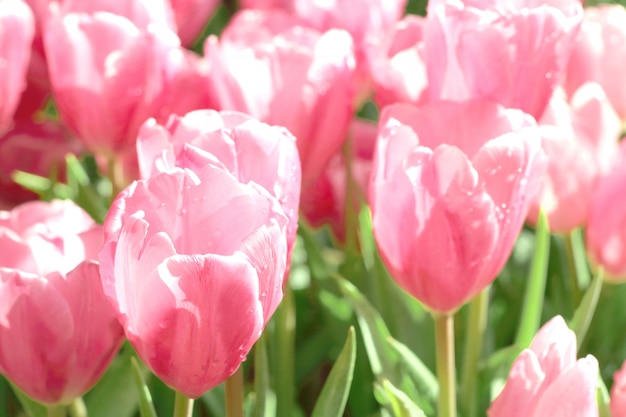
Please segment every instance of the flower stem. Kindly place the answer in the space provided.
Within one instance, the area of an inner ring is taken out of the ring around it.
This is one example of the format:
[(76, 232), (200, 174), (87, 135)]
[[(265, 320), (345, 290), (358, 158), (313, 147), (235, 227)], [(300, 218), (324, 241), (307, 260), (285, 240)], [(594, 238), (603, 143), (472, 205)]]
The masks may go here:
[(229, 378), (226, 380), (225, 387), (226, 417), (243, 417), (244, 415), (243, 409), (244, 391), (243, 382), (244, 384), (243, 375), (243, 368), (241, 365), (238, 370)]
[(463, 361), (462, 379), (460, 391), (460, 399), (461, 405), (465, 411), (464, 415), (471, 417), (477, 416), (477, 403), (476, 398), (478, 370), (478, 363), (482, 349), (482, 345), (487, 323), (489, 292), (489, 287), (487, 287), (469, 303), (469, 310), (468, 325), (466, 331), (466, 340)]
[(174, 412), (173, 417), (191, 417), (193, 413), (193, 408), (194, 400), (177, 391), (176, 391), (174, 407)]
[(437, 376), (439, 384), (438, 417), (456, 417), (457, 413), (456, 406), (455, 356), (454, 345), (454, 315), (451, 313), (433, 313), (435, 324), (436, 348), (436, 354)]
[(69, 413), (71, 417), (86, 417), (88, 416), (88, 412), (85, 404), (82, 397), (78, 397), (70, 403), (68, 407), (69, 409)]
[(67, 415), (67, 410), (65, 405), (53, 405), (47, 407), (47, 417), (66, 417)]

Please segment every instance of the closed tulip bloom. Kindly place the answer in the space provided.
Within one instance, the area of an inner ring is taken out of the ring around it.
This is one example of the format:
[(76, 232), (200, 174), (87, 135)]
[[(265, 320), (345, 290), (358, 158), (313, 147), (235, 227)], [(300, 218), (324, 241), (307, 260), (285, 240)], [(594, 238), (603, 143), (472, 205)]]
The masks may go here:
[(594, 193), (599, 179), (609, 168), (618, 151), (618, 139), (621, 129), (619, 118), (611, 106), (602, 88), (597, 83), (587, 83), (577, 90), (569, 102), (561, 88), (556, 91), (548, 108), (539, 122), (542, 132), (542, 147), (548, 158), (548, 167), (540, 192), (534, 200), (529, 213), (529, 221), (536, 223), (540, 207), (547, 216), (551, 231), (565, 234), (586, 223)]
[(220, 4), (220, 0), (169, 0), (175, 16), (177, 31), (183, 45), (190, 46), (201, 33), (203, 29), (211, 19), (212, 15)]
[(214, 37), (208, 38), (205, 47), (205, 55), (211, 64), (209, 84), (210, 97), (220, 110), (235, 110), (247, 113), (267, 124), (285, 126), (295, 137), (302, 165), (303, 187), (312, 184), (319, 175), (330, 158), (342, 145), (352, 116), (355, 93), (353, 84), (354, 64), (353, 44), (349, 34), (341, 30), (332, 30), (322, 34), (314, 30), (299, 26), (296, 19), (279, 11), (257, 11), (250, 10), (241, 12), (232, 19), (219, 41)]
[(527, 214), (530, 201), (546, 168), (539, 132), (533, 119), (521, 111), (505, 109), (493, 103), (479, 100), (468, 102), (432, 102), (421, 107), (399, 104), (386, 107), (381, 114), (378, 139), (369, 191), (369, 200), (372, 211), (374, 232), (382, 257), (392, 276), (401, 287), (432, 310), (440, 312), (453, 311), (476, 295), (494, 280), (508, 258)]
[(609, 173), (600, 179), (592, 199), (586, 231), (586, 245), (589, 258), (592, 264), (604, 267), (606, 280), (622, 282), (626, 279), (626, 210), (623, 204), (618, 204), (626, 189), (626, 142), (622, 141), (620, 145), (620, 151), (618, 157)]
[(228, 171), (243, 183), (253, 182), (261, 186), (276, 199), (289, 219), (289, 225), (287, 229), (288, 247), (291, 253), (296, 238), (301, 176), (299, 159), (295, 139), (285, 128), (270, 126), (239, 112), (219, 112), (211, 110), (196, 110), (181, 117), (173, 115), (166, 125), (160, 125), (153, 119), (146, 122), (140, 130), (137, 143), (139, 161), (142, 178), (147, 178), (174, 167), (189, 168), (197, 171), (207, 164)]
[(222, 168), (207, 165), (200, 170), (173, 168), (132, 184), (117, 196), (105, 221), (105, 243), (100, 256), (104, 289), (116, 308), (127, 337), (148, 367), (165, 383), (189, 397), (195, 398), (224, 381), (237, 370), (282, 298), (282, 285), (287, 259), (286, 231), (288, 220), (276, 199), (262, 187), (252, 182), (244, 183)]
[(595, 7), (585, 8), (583, 23), (568, 65), (565, 86), (568, 93), (573, 94), (584, 82), (593, 81), (599, 83), (604, 88), (612, 105), (622, 120), (626, 120), (626, 85), (623, 81), (623, 70), (626, 59), (626, 9), (620, 4), (610, 5), (606, 4)]
[(102, 241), (101, 227), (96, 225), (84, 212), (70, 201), (56, 201), (52, 203), (32, 202), (19, 206), (10, 212), (0, 210), (0, 325), (0, 372), (31, 397), (40, 402), (48, 404), (67, 403), (82, 395), (94, 385), (105, 371), (117, 352), (123, 340), (123, 331), (109, 302), (103, 291), (98, 266), (94, 260)]
[(569, 329), (561, 316), (556, 316), (542, 327), (534, 338), (530, 348), (524, 350), (514, 362), (503, 390), (493, 402), (487, 413), (488, 417), (598, 417), (598, 409), (596, 403), (596, 395), (598, 375), (598, 362), (591, 354), (576, 361), (577, 346), (575, 333)]
[(626, 415), (626, 362), (623, 363), (621, 368), (613, 376), (613, 383), (610, 395), (610, 406), (611, 414), (613, 417)]
[(14, 114), (19, 104), (22, 93), (26, 88), (26, 74), (30, 57), (30, 52), (35, 30), (33, 14), (27, 5), (19, 0), (1, 0), (0, 5), (0, 123), (0, 136), (7, 132), (12, 126)]
[(465, 1), (461, 0), (440, 0), (429, 3), (427, 22), (424, 35), (430, 99), (463, 100), (480, 97), (490, 99), (507, 107), (520, 109), (539, 119), (547, 105), (554, 90), (564, 74), (574, 41), (581, 24), (583, 12), (579, 0), (567, 0), (559, 2), (536, 2), (528, 0), (514, 3), (492, 0)]

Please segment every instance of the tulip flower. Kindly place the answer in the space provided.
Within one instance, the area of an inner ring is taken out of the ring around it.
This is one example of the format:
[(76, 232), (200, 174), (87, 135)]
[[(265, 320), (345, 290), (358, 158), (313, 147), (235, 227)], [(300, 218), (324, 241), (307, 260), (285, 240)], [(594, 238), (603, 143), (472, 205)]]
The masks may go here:
[(148, 179), (134, 182), (117, 196), (105, 220), (105, 242), (100, 256), (104, 290), (114, 304), (128, 339), (147, 366), (164, 382), (187, 397), (195, 398), (224, 381), (237, 370), (282, 298), (282, 283), (286, 268), (288, 219), (277, 200), (262, 187), (253, 182), (244, 183), (228, 171), (212, 165), (207, 165), (197, 170), (176, 167), (160, 172)]
[(503, 390), (493, 402), (487, 413), (487, 417), (591, 417), (598, 416), (598, 409), (596, 403), (596, 396), (598, 373), (598, 362), (591, 354), (576, 361), (576, 336), (568, 327), (561, 316), (556, 316), (544, 325), (538, 332), (529, 348), (524, 350), (515, 361)]
[(101, 230), (85, 212), (70, 201), (40, 202), (24, 203), (9, 212), (0, 210), (0, 325), (0, 372), (35, 400), (50, 405), (67, 403), (82, 395), (96, 383), (113, 359), (123, 340), (123, 331), (109, 302), (103, 292), (97, 263), (93, 261), (99, 250), (102, 240)]
[(428, 85), (424, 55), (423, 29), (426, 19), (419, 16), (408, 15), (383, 36), (371, 39), (368, 44), (366, 52), (374, 86), (376, 103), (381, 107), (399, 102), (418, 104), (426, 94)]
[(540, 207), (547, 216), (551, 231), (556, 232), (567, 233), (586, 223), (593, 196), (599, 177), (606, 173), (618, 151), (617, 140), (621, 130), (620, 120), (610, 104), (602, 88), (597, 83), (587, 83), (579, 88), (569, 102), (562, 89), (556, 90), (549, 106), (539, 122), (543, 136), (542, 147), (548, 158), (548, 167), (541, 191), (531, 205), (529, 220), (536, 224)]
[(303, 187), (313, 184), (331, 157), (342, 146), (353, 112), (354, 90), (353, 86), (354, 62), (353, 43), (348, 33), (341, 30), (332, 30), (322, 34), (298, 25), (296, 19), (279, 11), (258, 11), (248, 10), (235, 15), (220, 38), (208, 37), (205, 46), (205, 55), (211, 64), (209, 86), (211, 100), (222, 110), (235, 110), (247, 113), (268, 124), (285, 126), (296, 138), (302, 166)]
[(13, 116), (18, 106), (23, 91), (26, 87), (26, 73), (30, 57), (30, 49), (34, 34), (34, 17), (28, 6), (20, 0), (2, 0), (0, 4), (0, 121), (0, 137), (12, 127)]
[(182, 117), (172, 115), (167, 125), (160, 125), (153, 119), (146, 122), (140, 130), (137, 143), (139, 162), (142, 178), (146, 179), (158, 173), (175, 167), (188, 168), (197, 170), (208, 164), (223, 169), (238, 178), (240, 182), (245, 183), (252, 181), (261, 186), (276, 199), (289, 219), (289, 225), (287, 230), (288, 246), (290, 253), (295, 242), (298, 222), (298, 210), (300, 195), (300, 164), (294, 137), (284, 128), (269, 126), (242, 113), (234, 112), (218, 112), (210, 110), (197, 110), (189, 113)]
[(616, 204), (626, 189), (626, 142), (621, 141), (618, 157), (609, 173), (600, 179), (592, 199), (586, 231), (586, 245), (589, 258), (592, 265), (604, 267), (606, 281), (623, 281), (626, 277), (626, 227), (626, 211), (623, 204)]
[(610, 408), (612, 416), (619, 416), (626, 415), (626, 362), (623, 363), (621, 368), (613, 375), (613, 384), (610, 395)]
[(514, 3), (492, 0), (465, 1), (461, 0), (438, 0), (429, 2), (427, 23), (424, 31), (425, 55), (429, 84), (430, 99), (463, 100), (480, 97), (489, 99), (508, 107), (521, 109), (539, 120), (554, 90), (562, 78), (583, 16), (582, 7), (578, 0), (547, 3), (524, 1)]
[(626, 85), (623, 81), (623, 65), (626, 60), (626, 9), (621, 4), (610, 5), (606, 4), (595, 7), (585, 8), (583, 23), (575, 44), (567, 69), (565, 84), (568, 94), (573, 94), (584, 82), (593, 81), (599, 83), (604, 89), (612, 105), (622, 120), (626, 120)]
[(463, 103), (447, 102), (432, 102), (420, 107), (403, 104), (388, 106), (382, 112), (369, 192), (369, 200), (372, 211), (374, 232), (382, 257), (392, 276), (401, 287), (432, 310), (444, 313), (451, 312), (476, 295), (494, 280), (508, 258), (527, 214), (530, 201), (537, 189), (545, 168), (539, 132), (533, 119), (521, 111), (503, 108), (491, 102), (478, 100)]
[(220, 4), (220, 0), (169, 0), (175, 16), (177, 31), (183, 45), (190, 46), (193, 42), (201, 33), (206, 24), (211, 20), (211, 16)]

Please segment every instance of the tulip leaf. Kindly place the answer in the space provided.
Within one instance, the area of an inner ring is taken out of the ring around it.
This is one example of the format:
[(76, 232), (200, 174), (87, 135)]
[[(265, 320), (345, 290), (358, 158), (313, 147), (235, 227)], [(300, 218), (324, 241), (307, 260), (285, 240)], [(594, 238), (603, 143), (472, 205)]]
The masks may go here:
[(524, 348), (529, 346), (540, 325), (546, 283), (548, 262), (550, 247), (550, 232), (547, 218), (544, 212), (540, 210), (536, 231), (535, 249), (531, 265), (530, 274), (526, 290), (521, 317), (521, 322), (518, 328), (515, 344)]
[(78, 159), (72, 154), (66, 155), (67, 177), (68, 186), (71, 191), (72, 199), (82, 208), (91, 215), (94, 220), (99, 223), (103, 223), (107, 213), (107, 209), (104, 202), (104, 198), (97, 193), (86, 170)]
[(324, 385), (313, 410), (312, 417), (341, 417), (344, 411), (352, 382), (356, 357), (356, 345), (354, 328), (350, 326), (346, 342), (333, 367)]
[(13, 384), (9, 382), (15, 395), (20, 403), (25, 413), (30, 417), (45, 417), (48, 415), (48, 411), (46, 407), (35, 401)]
[(580, 348), (584, 340), (590, 325), (596, 309), (602, 288), (604, 272), (602, 267), (599, 267), (595, 277), (586, 292), (572, 319), (569, 327), (573, 330), (577, 338), (577, 347)]
[(407, 394), (397, 388), (388, 380), (384, 379), (382, 382), (382, 386), (377, 384), (377, 390), (378, 396), (383, 400), (383, 406), (395, 417), (426, 417), (426, 414), (411, 400)]
[(131, 359), (132, 368), (136, 386), (139, 393), (139, 409), (141, 417), (157, 417), (156, 411), (155, 411), (150, 392), (145, 382), (143, 377), (143, 373), (137, 362), (136, 358), (133, 356)]
[(104, 375), (92, 390), (86, 394), (84, 398), (90, 417), (108, 417), (112, 416), (121, 417), (129, 417), (135, 413), (139, 402), (138, 392), (134, 388), (135, 385), (132, 366), (130, 364), (130, 359), (133, 354), (133, 350), (129, 344), (124, 344), (122, 351), (111, 364)]

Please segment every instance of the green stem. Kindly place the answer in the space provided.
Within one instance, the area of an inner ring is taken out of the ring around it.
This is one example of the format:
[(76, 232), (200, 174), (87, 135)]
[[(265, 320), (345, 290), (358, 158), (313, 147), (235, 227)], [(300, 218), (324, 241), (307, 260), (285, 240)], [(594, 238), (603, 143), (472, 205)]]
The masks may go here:
[(68, 409), (69, 407), (69, 413), (71, 417), (86, 417), (88, 416), (88, 412), (85, 404), (82, 397), (77, 397), (73, 402), (69, 404)]
[(243, 417), (244, 415), (243, 409), (244, 389), (243, 366), (240, 366), (238, 370), (229, 378), (226, 380), (225, 387), (226, 417)]
[(463, 361), (462, 380), (460, 390), (460, 401), (466, 416), (473, 417), (477, 415), (477, 407), (478, 403), (476, 399), (478, 371), (478, 364), (480, 357), (487, 321), (489, 294), (489, 287), (487, 287), (477, 296), (470, 302), (468, 322), (466, 333), (467, 334)]
[(47, 417), (66, 417), (67, 415), (67, 409), (65, 405), (53, 405), (51, 406), (47, 406)]
[(174, 412), (173, 417), (191, 417), (193, 413), (193, 408), (194, 400), (177, 391), (176, 390), (174, 408)]
[(121, 168), (117, 161), (115, 154), (110, 154), (108, 161), (108, 171), (107, 175), (110, 181), (111, 185), (111, 201), (115, 200), (116, 197), (119, 193), (124, 187), (123, 186), (120, 172)]
[(580, 303), (582, 296), (582, 292), (579, 281), (578, 276), (578, 269), (576, 263), (575, 253), (572, 240), (572, 232), (565, 237), (566, 254), (568, 260), (569, 268), (569, 272), (568, 276), (570, 284), (571, 291), (570, 292), (573, 309)]
[(284, 297), (274, 315), (274, 330), (272, 351), (272, 367), (274, 378), (274, 383), (277, 394), (277, 417), (293, 417), (293, 404), (295, 393), (294, 389), (295, 361), (295, 306), (292, 292), (288, 285), (284, 289), (285, 292)]
[(436, 354), (437, 377), (439, 384), (438, 417), (456, 417), (456, 392), (455, 369), (454, 332), (454, 315), (451, 313), (433, 313), (433, 317), (435, 322)]

